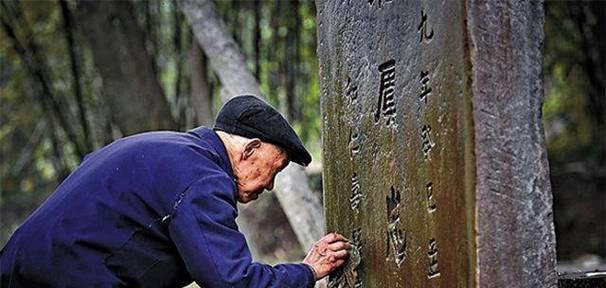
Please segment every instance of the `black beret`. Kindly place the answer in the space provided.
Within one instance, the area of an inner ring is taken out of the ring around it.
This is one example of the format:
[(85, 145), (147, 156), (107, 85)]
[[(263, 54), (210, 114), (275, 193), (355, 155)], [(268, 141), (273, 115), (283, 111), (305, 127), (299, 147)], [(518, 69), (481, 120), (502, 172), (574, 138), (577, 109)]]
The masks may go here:
[(243, 95), (234, 97), (224, 104), (217, 116), (215, 122), (214, 129), (241, 136), (248, 138), (258, 138), (263, 141), (271, 143), (280, 147), (285, 150), (288, 155), (290, 161), (306, 166), (311, 162), (311, 156), (305, 148), (296, 133), (282, 115), (263, 100), (251, 95)]

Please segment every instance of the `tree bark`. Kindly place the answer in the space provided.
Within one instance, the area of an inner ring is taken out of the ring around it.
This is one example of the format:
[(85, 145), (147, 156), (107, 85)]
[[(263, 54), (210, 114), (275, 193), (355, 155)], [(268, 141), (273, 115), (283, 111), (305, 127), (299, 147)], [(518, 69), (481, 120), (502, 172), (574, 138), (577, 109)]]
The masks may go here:
[(21, 150), (17, 159), (14, 164), (10, 168), (8, 174), (13, 177), (20, 180), (23, 176), (24, 172), (28, 170), (30, 166), (35, 159), (35, 151), (42, 141), (44, 132), (48, 130), (48, 122), (43, 118), (39, 120), (25, 145)]
[(155, 28), (154, 18), (152, 8), (155, 8), (156, 2), (154, 1), (142, 1), (141, 4), (144, 8), (145, 23), (144, 36), (145, 34), (144, 40), (146, 48), (150, 48), (146, 51), (151, 55), (152, 63), (152, 69), (156, 75), (158, 72), (157, 57), (159, 52), (158, 45)]
[[(41, 90), (39, 94), (40, 104), (51, 122), (56, 118), (61, 129), (65, 132), (67, 141), (73, 145), (76, 155), (80, 158), (84, 157), (84, 153), (78, 142), (77, 134), (72, 129), (70, 119), (69, 110), (66, 110), (57, 98), (52, 87), (51, 70), (40, 54), (41, 48), (36, 42), (32, 32), (26, 24), (20, 7), (18, 2), (0, 2), (0, 6), (5, 14), (0, 15), (0, 21), (5, 32), (8, 37), (13, 43), (13, 47), (25, 65), (31, 77), (38, 80)], [(13, 28), (17, 26), (22, 27), (25, 35), (23, 39), (19, 39)]]
[(299, 4), (297, 0), (285, 2), (287, 13), (286, 25), (287, 29), (286, 41), (284, 44), (284, 60), (282, 63), (282, 77), (284, 77), (284, 84), (286, 104), (285, 106), (289, 121), (296, 121), (300, 120), (298, 111), (300, 107), (295, 87), (296, 72), (298, 60), (296, 55), (297, 47), (297, 34), (298, 32), (296, 23), (298, 22), (298, 12)]
[[(241, 53), (238, 45), (228, 31), (223, 21), (214, 9), (214, 5), (208, 1), (180, 1), (180, 7), (190, 23), (195, 36), (200, 46), (204, 51), (218, 77), (226, 91), (226, 95), (238, 95), (245, 94), (262, 95), (257, 81), (252, 74), (248, 71), (244, 55)], [(223, 102), (229, 100), (229, 96), (222, 96)]]
[(191, 45), (190, 57), (191, 85), (191, 99), (195, 114), (196, 124), (199, 125), (211, 126), (214, 121), (214, 117), (212, 109), (211, 92), (206, 73), (206, 61), (196, 39), (193, 37)]
[[(232, 96), (249, 93), (262, 97), (259, 84), (247, 67), (244, 56), (240, 51), (238, 45), (227, 31), (224, 23), (215, 10), (212, 2), (207, 0), (201, 1), (179, 0), (180, 7), (191, 25), (197, 40), (210, 60), (211, 65), (228, 93)], [(275, 192), (299, 241), (305, 250), (309, 249), (314, 242), (322, 236), (324, 228), (324, 222), (322, 206), (309, 187), (304, 171), (300, 166), (290, 165), (276, 179)]]
[(79, 119), (81, 123), (84, 139), (84, 148), (87, 152), (93, 150), (93, 145), (90, 131), (86, 117), (87, 112), (83, 102), (83, 96), (80, 79), (81, 71), (80, 52), (77, 45), (74, 40), (74, 31), (72, 15), (67, 3), (66, 0), (60, 0), (60, 5), (62, 13), (65, 35), (67, 44), (67, 48), (70, 58), (70, 65), (73, 78), (73, 87), (77, 105)]
[(187, 104), (185, 100), (182, 96), (181, 86), (183, 75), (183, 47), (182, 43), (181, 14), (177, 8), (176, 3), (173, 3), (174, 7), (172, 12), (173, 20), (173, 36), (174, 52), (176, 56), (176, 63), (175, 67), (176, 73), (175, 87), (174, 94), (175, 104), (177, 107), (177, 118), (178, 126), (181, 130), (185, 126), (186, 120), (186, 106)]
[(89, 40), (93, 53), (94, 62), (103, 80), (103, 87), (112, 111), (114, 121), (123, 134), (127, 135), (147, 130), (170, 129), (176, 127), (175, 122), (170, 113), (169, 107), (152, 66), (153, 59), (145, 50), (144, 32), (137, 24), (135, 20), (132, 3), (128, 1), (81, 1), (78, 7), (77, 15), (85, 34)]
[(253, 42), (255, 54), (255, 76), (258, 80), (261, 75), (261, 60), (260, 62), (261, 57), (260, 52), (261, 54), (261, 28), (260, 30), (261, 12), (262, 5), (260, 0), (254, 0), (253, 4), (254, 6), (254, 19), (255, 23), (254, 30), (254, 38)]

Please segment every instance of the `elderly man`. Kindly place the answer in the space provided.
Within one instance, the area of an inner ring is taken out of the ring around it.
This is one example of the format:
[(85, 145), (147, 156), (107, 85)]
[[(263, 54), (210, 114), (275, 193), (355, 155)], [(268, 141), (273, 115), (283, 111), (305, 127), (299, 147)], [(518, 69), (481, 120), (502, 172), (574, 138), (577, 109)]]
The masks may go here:
[(0, 287), (172, 287), (183, 286), (194, 281), (205, 287), (312, 287), (316, 281), (343, 264), (348, 255), (349, 244), (342, 236), (332, 233), (319, 240), (309, 252), (302, 263), (271, 266), (253, 262), (244, 237), (238, 230), (235, 220), (237, 216), (236, 202), (246, 203), (257, 199), (265, 189), (272, 190), (275, 176), (292, 161), (305, 166), (312, 160), (292, 128), (278, 112), (255, 96), (238, 96), (226, 103), (218, 115), (213, 130), (201, 127), (187, 133), (167, 132), (145, 133), (121, 139), (87, 156), (81, 164), (33, 214), (19, 227), (0, 254)]

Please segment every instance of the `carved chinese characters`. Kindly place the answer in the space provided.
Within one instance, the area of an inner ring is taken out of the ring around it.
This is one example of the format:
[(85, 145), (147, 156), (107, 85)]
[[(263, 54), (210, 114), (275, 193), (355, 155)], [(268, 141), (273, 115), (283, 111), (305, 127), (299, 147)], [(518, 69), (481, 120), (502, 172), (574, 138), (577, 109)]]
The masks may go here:
[(394, 0), (368, 0), (368, 3), (371, 7), (376, 5), (377, 6), (380, 8), (384, 5), (382, 4), (388, 4), (392, 2)]
[[(435, 278), (440, 276), (438, 254), (438, 245), (434, 233), (435, 226), (433, 218), (437, 210), (437, 204), (434, 192), (434, 187), (431, 179), (426, 179), (425, 190), (427, 209), (429, 220), (426, 226), (431, 237), (427, 248), (427, 277), (430, 279)], [(419, 109), (421, 119), (426, 118), (427, 106), (431, 103), (429, 100), (433, 90), (431, 80), (431, 74), (429, 70), (422, 69), (419, 74), (419, 84), (421, 84), (420, 90), (417, 94)], [(429, 169), (431, 160), (431, 152), (436, 144), (432, 138), (432, 130), (431, 125), (423, 121), (420, 131), (421, 148), (423, 156), (425, 169)], [(420, 37), (420, 45), (428, 45), (433, 39), (434, 35), (434, 31), (431, 27), (429, 16), (421, 9), (421, 21), (417, 27)]]
[(540, 111), (542, 100), (541, 55), (543, 8), (541, 1), (524, 1), (332, 0), (316, 0), (322, 122), (323, 182), (327, 232), (335, 231), (349, 237), (359, 250), (359, 261), (354, 259), (339, 278), (330, 277), (333, 287), (555, 287), (555, 250), (549, 181)]
[(424, 125), (421, 129), (422, 148), (423, 154), (425, 159), (428, 159), (430, 155), (430, 152), (435, 145), (431, 138), (431, 127), (428, 125)]
[(433, 186), (432, 182), (430, 182), (426, 185), (427, 207), (427, 212), (432, 213), (436, 211), (437, 207), (437, 205), (433, 196)]
[(350, 199), (351, 207), (356, 213), (360, 212), (358, 208), (363, 197), (363, 195), (360, 189), (360, 186), (358, 177), (356, 173), (354, 172), (352, 179), (351, 195)]
[(425, 71), (421, 71), (420, 78), (420, 83), (422, 84), (421, 88), (421, 92), (418, 97), (420, 104), (419, 102), (420, 107), (427, 103), (427, 99), (428, 97), (431, 93), (432, 89), (429, 85), (429, 72)]
[(386, 198), (387, 209), (388, 213), (387, 217), (388, 221), (388, 227), (387, 246), (389, 250), (387, 254), (388, 261), (392, 257), (398, 267), (404, 262), (406, 255), (406, 232), (400, 228), (400, 213), (401, 195), (400, 191), (395, 190), (394, 187), (391, 187), (391, 195)]
[(395, 64), (395, 60), (389, 60), (378, 67), (380, 74), (380, 85), (377, 109), (375, 113), (375, 123), (377, 123), (383, 118), (386, 126), (391, 127), (396, 126), (395, 116), (396, 118), (395, 91), (395, 76), (396, 78)]
[(465, 79), (464, 68), (453, 55), (462, 51), (459, 42), (446, 42), (445, 38), (464, 43), (458, 34), (450, 35), (457, 25), (446, 25), (442, 19), (461, 21), (460, 2), (450, 1), (430, 6), (428, 1), (347, 0), (343, 1), (319, 0), (318, 22), (323, 122), (323, 177), (327, 232), (335, 231), (347, 236), (358, 249), (361, 260), (356, 267), (329, 278), (332, 287), (470, 287), (468, 272), (473, 258), (469, 255), (466, 219), (467, 199), (465, 195), (463, 160), (464, 123), (460, 122), (460, 79)]
[(423, 41), (427, 43), (431, 42), (432, 39), (434, 34), (433, 30), (434, 29), (429, 26), (428, 22), (427, 15), (424, 10), (421, 10), (421, 21), (417, 28), (418, 31), (420, 35), (420, 41), (418, 42), (423, 42)]
[(428, 270), (427, 274), (429, 279), (440, 276), (439, 268), (438, 263), (438, 251), (437, 244), (436, 240), (432, 238), (429, 242), (428, 253), (427, 255), (428, 259)]

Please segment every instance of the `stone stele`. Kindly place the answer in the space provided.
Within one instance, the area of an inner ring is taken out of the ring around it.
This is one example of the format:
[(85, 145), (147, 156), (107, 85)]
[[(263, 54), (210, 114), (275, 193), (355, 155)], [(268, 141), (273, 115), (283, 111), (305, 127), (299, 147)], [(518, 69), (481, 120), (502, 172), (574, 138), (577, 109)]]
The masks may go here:
[(325, 206), (328, 230), (344, 234), (358, 247), (360, 259), (346, 271), (331, 279), (330, 287), (556, 287), (555, 240), (552, 211), (552, 200), (541, 115), (543, 96), (542, 68), (543, 10), (541, 1), (486, 0), (482, 1), (317, 0), (323, 132), (323, 155)]

